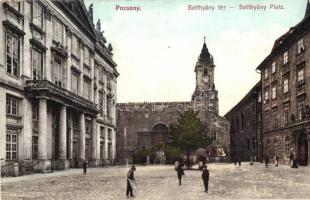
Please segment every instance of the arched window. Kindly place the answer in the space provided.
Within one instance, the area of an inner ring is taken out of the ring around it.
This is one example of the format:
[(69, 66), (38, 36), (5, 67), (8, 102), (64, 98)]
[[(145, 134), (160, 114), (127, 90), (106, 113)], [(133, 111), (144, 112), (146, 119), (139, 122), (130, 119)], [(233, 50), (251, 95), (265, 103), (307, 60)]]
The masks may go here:
[(208, 75), (208, 70), (209, 69), (205, 68), (203, 74), (204, 76)]
[(158, 132), (165, 133), (169, 132), (169, 131), (168, 127), (164, 124), (160, 123), (161, 124), (157, 124), (153, 127), (152, 132)]

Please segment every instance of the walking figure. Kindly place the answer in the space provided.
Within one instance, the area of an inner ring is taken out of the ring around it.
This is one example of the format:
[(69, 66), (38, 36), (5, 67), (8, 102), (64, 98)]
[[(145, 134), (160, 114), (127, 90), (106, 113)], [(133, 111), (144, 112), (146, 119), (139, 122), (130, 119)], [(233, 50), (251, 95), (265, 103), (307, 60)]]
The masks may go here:
[(184, 170), (180, 164), (176, 169), (179, 182), (179, 185), (181, 185), (181, 182), (182, 176), (185, 176), (184, 171)]
[(129, 171), (128, 170), (127, 177), (127, 183), (126, 194), (127, 198), (132, 197), (134, 197), (133, 192), (133, 187), (135, 187), (135, 183), (134, 172), (136, 169), (134, 165), (133, 165)]
[(275, 155), (275, 166), (278, 167), (278, 157), (279, 156)]
[(84, 159), (83, 164), (83, 170), (84, 174), (86, 174), (88, 165), (88, 163), (87, 159)]
[(78, 168), (79, 160), (78, 156), (76, 155), (78, 154), (75, 154), (74, 159), (74, 167), (77, 168)]
[(206, 164), (203, 168), (202, 178), (204, 183), (205, 191), (207, 193), (208, 193), (208, 189), (209, 175), (209, 169), (208, 171), (207, 166)]
[(268, 167), (269, 159), (267, 155), (265, 157), (265, 163), (267, 169)]
[(290, 166), (293, 167), (293, 163), (294, 155), (292, 151), (289, 156), (290, 160)]
[(241, 158), (239, 156), (238, 161), (239, 166), (241, 166)]

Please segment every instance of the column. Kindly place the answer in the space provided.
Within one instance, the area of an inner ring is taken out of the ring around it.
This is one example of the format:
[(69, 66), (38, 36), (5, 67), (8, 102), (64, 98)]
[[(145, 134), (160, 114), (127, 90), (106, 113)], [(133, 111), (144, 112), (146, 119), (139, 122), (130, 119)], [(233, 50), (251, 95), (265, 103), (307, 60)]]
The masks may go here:
[(92, 153), (91, 151), (91, 156), (92, 160), (96, 160), (97, 158), (96, 154), (98, 150), (97, 143), (97, 135), (96, 124), (97, 126), (96, 122), (96, 118), (94, 118), (96, 117), (92, 118), (92, 142), (91, 149)]
[(97, 133), (96, 138), (97, 136), (97, 141), (96, 139), (97, 144), (96, 159), (99, 160), (100, 158), (100, 130), (101, 132), (100, 126), (101, 125), (97, 124), (97, 130), (96, 128)]
[(80, 119), (79, 123), (80, 127), (79, 127), (80, 129), (79, 142), (80, 144), (79, 143), (80, 150), (79, 148), (80, 157), (79, 155), (80, 160), (84, 160), (85, 158), (85, 114), (83, 113), (80, 114)]
[(111, 132), (112, 134), (112, 157), (113, 161), (111, 162), (114, 162), (114, 160), (116, 157), (116, 133), (114, 129), (113, 128)]
[(61, 109), (60, 114), (59, 131), (59, 158), (62, 159), (66, 159), (67, 140), (66, 136), (67, 128), (67, 121), (66, 106), (62, 106)]
[(41, 98), (39, 101), (39, 126), (38, 151), (38, 159), (41, 159), (46, 160), (47, 158), (47, 104), (46, 99)]

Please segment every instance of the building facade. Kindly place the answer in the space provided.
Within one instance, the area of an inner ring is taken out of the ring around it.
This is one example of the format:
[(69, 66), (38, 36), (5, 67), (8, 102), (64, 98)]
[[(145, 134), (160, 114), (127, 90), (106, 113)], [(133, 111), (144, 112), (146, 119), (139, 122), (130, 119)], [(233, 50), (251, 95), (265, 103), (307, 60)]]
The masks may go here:
[(165, 102), (125, 103), (117, 104), (117, 161), (120, 163), (132, 162), (132, 158), (136, 150), (137, 150), (143, 147), (156, 149), (156, 155), (164, 156), (165, 147), (169, 141), (169, 128), (170, 124), (175, 123), (180, 114), (190, 110), (198, 112), (198, 116), (203, 123), (204, 123), (210, 138), (213, 140), (213, 145), (220, 147), (225, 151), (221, 153), (227, 157), (229, 154), (229, 122), (218, 114), (218, 93), (215, 88), (214, 79), (214, 69), (215, 67), (212, 56), (209, 52), (205, 42), (204, 42), (202, 50), (195, 67), (196, 79), (196, 88), (192, 96), (192, 101), (184, 102)]
[(115, 63), (112, 58), (112, 44), (107, 45), (100, 26), (100, 21), (94, 26), (93, 21), (93, 10), (92, 5), (87, 10), (82, 0), (66, 1), (51, 1), (47, 0), (37, 1), (26, 0), (28, 1), (1, 1), (0, 6), (0, 42), (3, 48), (0, 49), (0, 117), (0, 128), (1, 170), (3, 175), (11, 172), (13, 163), (18, 163), (21, 172), (34, 171), (43, 172), (60, 169), (66, 169), (82, 163), (86, 158), (91, 166), (97, 166), (106, 163), (112, 163), (115, 158), (116, 88), (118, 74)]
[(261, 130), (261, 82), (258, 82), (246, 95), (242, 100), (229, 111), (225, 116), (230, 122), (230, 145), (231, 159), (234, 160), (250, 161), (252, 157), (252, 159), (257, 161), (261, 161), (263, 156), (263, 148)]
[(308, 2), (305, 16), (302, 21), (292, 28), (286, 33), (276, 40), (271, 52), (258, 67), (257, 69), (261, 71), (262, 93), (262, 116), (264, 155), (272, 159), (277, 155), (281, 163), (285, 164), (289, 163), (289, 157), (292, 152), (298, 160), (299, 165), (308, 165), (310, 152), (310, 118), (309, 101), (310, 87), (310, 49), (310, 3)]

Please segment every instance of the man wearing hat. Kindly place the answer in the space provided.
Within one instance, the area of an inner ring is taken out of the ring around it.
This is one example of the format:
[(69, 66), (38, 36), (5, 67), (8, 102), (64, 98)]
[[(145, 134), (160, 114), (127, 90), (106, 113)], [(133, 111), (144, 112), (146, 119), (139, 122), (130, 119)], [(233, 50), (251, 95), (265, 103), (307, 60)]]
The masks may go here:
[(208, 171), (207, 166), (206, 164), (203, 168), (202, 177), (204, 184), (206, 194), (207, 192), (208, 194), (208, 189), (209, 175), (209, 169)]
[(128, 199), (129, 195), (132, 197), (134, 197), (133, 192), (132, 183), (133, 185), (135, 180), (134, 177), (134, 172), (136, 169), (134, 165), (133, 165), (129, 171), (128, 170), (127, 177), (127, 184), (126, 195)]

